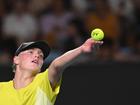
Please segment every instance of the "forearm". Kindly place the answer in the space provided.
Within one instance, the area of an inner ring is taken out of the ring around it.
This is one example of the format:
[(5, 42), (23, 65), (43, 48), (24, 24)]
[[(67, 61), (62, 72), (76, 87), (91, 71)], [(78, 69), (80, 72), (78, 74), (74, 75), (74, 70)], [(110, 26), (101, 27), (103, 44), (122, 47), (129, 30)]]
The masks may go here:
[(61, 70), (65, 69), (67, 67), (73, 63), (73, 62), (77, 60), (77, 59), (82, 53), (82, 49), (83, 48), (79, 47), (78, 48), (71, 50), (65, 53), (61, 56), (57, 58), (54, 60), (55, 66), (57, 68)]

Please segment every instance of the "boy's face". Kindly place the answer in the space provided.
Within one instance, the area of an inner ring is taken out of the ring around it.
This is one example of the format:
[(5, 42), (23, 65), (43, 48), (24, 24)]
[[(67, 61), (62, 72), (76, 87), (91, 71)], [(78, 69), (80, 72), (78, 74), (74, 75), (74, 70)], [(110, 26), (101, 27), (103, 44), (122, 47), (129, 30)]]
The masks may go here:
[(26, 50), (22, 52), (17, 56), (14, 58), (14, 62), (20, 70), (27, 70), (33, 72), (40, 72), (40, 70), (43, 64), (44, 58), (43, 60), (44, 56), (42, 50), (38, 48), (34, 48), (32, 49)]

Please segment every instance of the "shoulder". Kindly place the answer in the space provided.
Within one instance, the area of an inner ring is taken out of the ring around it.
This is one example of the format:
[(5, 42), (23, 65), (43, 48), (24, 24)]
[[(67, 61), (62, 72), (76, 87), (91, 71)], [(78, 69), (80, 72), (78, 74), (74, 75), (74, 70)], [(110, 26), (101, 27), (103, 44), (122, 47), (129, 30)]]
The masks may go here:
[(42, 80), (42, 79), (47, 77), (48, 75), (48, 69), (46, 69), (46, 70), (37, 74), (35, 78), (35, 81), (37, 81), (40, 80), (38, 81)]
[(48, 75), (48, 67), (47, 69), (42, 72), (41, 72), (36, 76), (41, 77)]
[(5, 82), (0, 82), (0, 88), (6, 87), (10, 85), (12, 81), (9, 81)]
[(42, 88), (44, 88), (44, 90), (47, 86), (48, 88), (48, 86), (50, 83), (49, 84), (48, 74), (48, 70), (45, 70), (45, 71), (38, 74), (36, 76), (34, 79), (32, 84), (35, 86)]

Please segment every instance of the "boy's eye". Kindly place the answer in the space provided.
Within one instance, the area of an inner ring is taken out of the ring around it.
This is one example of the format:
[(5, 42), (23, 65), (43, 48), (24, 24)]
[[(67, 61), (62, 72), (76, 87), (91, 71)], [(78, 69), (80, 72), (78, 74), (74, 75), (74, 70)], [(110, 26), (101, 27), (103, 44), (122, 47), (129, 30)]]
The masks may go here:
[(32, 54), (34, 52), (31, 50), (28, 52)]
[(41, 54), (40, 57), (43, 58), (45, 57)]

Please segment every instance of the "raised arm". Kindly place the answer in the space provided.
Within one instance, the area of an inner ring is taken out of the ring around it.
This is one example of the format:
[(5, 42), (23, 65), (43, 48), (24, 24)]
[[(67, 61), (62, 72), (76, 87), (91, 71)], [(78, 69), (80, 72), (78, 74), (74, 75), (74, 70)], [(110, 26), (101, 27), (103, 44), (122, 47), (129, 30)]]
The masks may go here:
[(100, 44), (100, 45), (104, 42), (102, 41), (94, 41), (94, 40), (90, 38), (86, 40), (85, 43), (80, 46), (79, 47), (69, 51), (65, 53), (64, 54), (57, 58), (50, 64), (48, 74), (49, 72), (49, 79), (53, 88), (55, 87), (59, 80), (62, 75), (63, 72), (65, 68), (69, 66), (69, 65), (73, 63), (74, 60), (75, 62), (75, 59), (83, 53), (89, 53), (93, 51), (93, 46), (94, 48), (95, 44)]

